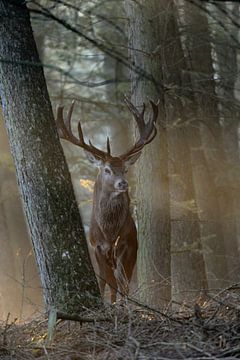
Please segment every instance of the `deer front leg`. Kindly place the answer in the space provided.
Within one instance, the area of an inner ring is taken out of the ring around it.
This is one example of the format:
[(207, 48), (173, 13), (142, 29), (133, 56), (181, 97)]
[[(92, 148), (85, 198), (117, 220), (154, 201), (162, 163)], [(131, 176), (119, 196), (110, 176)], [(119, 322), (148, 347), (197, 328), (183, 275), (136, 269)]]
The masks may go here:
[(106, 281), (105, 270), (103, 264), (103, 256), (101, 252), (101, 248), (100, 245), (97, 245), (95, 249), (95, 254), (99, 270), (99, 273), (97, 277), (98, 278), (98, 282), (100, 291), (102, 298), (104, 298), (104, 296)]
[(117, 283), (119, 292), (120, 292), (122, 296), (128, 296), (129, 292), (129, 286), (132, 275), (136, 261), (137, 251), (137, 247), (135, 246), (131, 246), (130, 247), (128, 243), (125, 244), (120, 246), (115, 250), (115, 255), (116, 267), (114, 273)]
[(117, 285), (112, 268), (109, 266), (108, 262), (109, 262), (107, 254), (105, 250), (102, 250), (101, 245), (97, 245), (95, 249), (95, 254), (97, 261), (99, 269), (98, 281), (99, 283), (100, 292), (103, 299), (104, 299), (105, 285), (108, 284), (110, 288), (111, 299), (111, 303), (117, 302), (116, 301), (116, 297)]
[(121, 296), (126, 297), (124, 296), (128, 296), (129, 290), (129, 285), (130, 279), (128, 279), (124, 268), (121, 262), (119, 261), (118, 261), (116, 269), (115, 268), (114, 273), (116, 280), (118, 288), (118, 290)]

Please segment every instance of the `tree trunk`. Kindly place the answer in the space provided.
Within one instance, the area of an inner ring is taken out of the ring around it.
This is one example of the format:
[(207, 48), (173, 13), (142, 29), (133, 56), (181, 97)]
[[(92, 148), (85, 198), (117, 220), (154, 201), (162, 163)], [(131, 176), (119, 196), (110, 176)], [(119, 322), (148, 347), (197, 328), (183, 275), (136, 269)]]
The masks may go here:
[[(208, 284), (209, 289), (221, 288), (226, 286), (228, 279), (228, 271), (222, 226), (220, 220), (220, 213), (216, 190), (213, 177), (206, 160), (200, 129), (201, 123), (201, 111), (199, 111), (199, 93), (197, 85), (198, 83), (195, 78), (195, 74), (192, 68), (192, 64), (190, 54), (186, 51), (191, 43), (191, 32), (186, 28), (185, 34), (182, 30), (182, 42), (185, 50), (184, 57), (186, 59), (183, 67), (182, 78), (184, 92), (183, 93), (187, 109), (186, 116), (188, 123), (188, 134), (187, 141), (189, 145), (190, 151), (194, 186), (196, 199), (197, 211), (200, 223), (201, 244), (204, 257)], [(181, 16), (180, 21), (186, 26), (184, 23), (185, 18)], [(184, 27), (181, 30), (185, 29)]]
[(188, 113), (187, 106), (182, 102), (183, 94), (182, 78), (181, 74), (186, 65), (176, 17), (176, 8), (173, 1), (168, 1), (168, 5), (167, 9), (162, 9), (163, 16), (160, 20), (165, 26), (165, 33), (162, 33), (161, 50), (161, 56), (162, 60), (164, 85), (169, 89), (166, 93), (165, 98), (165, 105), (167, 117), (168, 131), (169, 164), (170, 186), (171, 231), (172, 279), (172, 299), (178, 302), (186, 301), (190, 302), (196, 299), (200, 292), (208, 288), (203, 251), (201, 241), (199, 221), (196, 200), (188, 139), (191, 133), (191, 125), (188, 120)]
[[(226, 258), (226, 253), (221, 223), (219, 220), (220, 215), (215, 185), (208, 167), (202, 143), (200, 130), (198, 124), (193, 124), (188, 137), (191, 159), (196, 200), (198, 215), (200, 223), (201, 241), (205, 263), (209, 289), (220, 289), (226, 287), (229, 279), (228, 274), (228, 270)], [(198, 118), (198, 112), (195, 106), (197, 101), (193, 99), (192, 110), (189, 115), (193, 115), (191, 120)], [(194, 94), (194, 90), (192, 90), (192, 94)]]
[(87, 306), (95, 306), (99, 299), (97, 284), (89, 258), (84, 232), (74, 195), (70, 177), (57, 133), (42, 68), (39, 63), (39, 59), (33, 37), (28, 10), (21, 0), (1, 0), (0, 5), (0, 53), (3, 59), (0, 65), (0, 92), (2, 100), (4, 116), (16, 169), (18, 182), (20, 188), (37, 262), (39, 267), (46, 305), (50, 307), (56, 307), (61, 311), (76, 312)]
[[(219, 75), (220, 81), (217, 88), (217, 92), (220, 98), (220, 107), (221, 121), (223, 125), (223, 141), (226, 154), (227, 168), (227, 172), (229, 176), (229, 181), (230, 185), (228, 191), (232, 195), (234, 211), (233, 211), (231, 221), (236, 221), (238, 243), (238, 247), (240, 250), (240, 225), (239, 221), (240, 213), (240, 189), (239, 174), (240, 170), (239, 163), (240, 158), (239, 139), (239, 133), (238, 135), (240, 114), (238, 103), (236, 96), (237, 81), (239, 72), (238, 65), (238, 52), (237, 48), (231, 39), (228, 38), (230, 33), (233, 37), (237, 39), (239, 34), (239, 28), (231, 22), (226, 24), (229, 33), (223, 32), (224, 34), (215, 30), (214, 35), (216, 42), (215, 48), (217, 60), (217, 71)], [(217, 15), (221, 22), (225, 22), (227, 16), (229, 5), (225, 4), (219, 4), (218, 7), (226, 13), (217, 10)], [(240, 14), (240, 4), (238, 3), (232, 4), (231, 17), (237, 21)]]
[(239, 272), (239, 260), (236, 233), (236, 223), (233, 218), (233, 200), (229, 183), (226, 157), (219, 115), (219, 102), (217, 96), (215, 87), (213, 63), (212, 56), (212, 48), (210, 40), (210, 32), (207, 17), (205, 12), (199, 10), (199, 8), (186, 2), (185, 7), (185, 19), (187, 28), (191, 28), (191, 33), (187, 30), (187, 39), (188, 55), (190, 60), (191, 68), (194, 72), (192, 78), (196, 81), (193, 85), (194, 89), (198, 89), (198, 102), (200, 119), (202, 119), (201, 134), (207, 161), (214, 183), (218, 201), (220, 225), (222, 229), (228, 264), (228, 273), (232, 281), (237, 281)]
[(147, 146), (136, 166), (137, 189), (136, 190), (139, 246), (137, 263), (138, 281), (140, 299), (145, 303), (150, 305), (159, 306), (166, 305), (170, 300), (171, 294), (170, 236), (169, 197), (168, 170), (168, 166), (167, 159), (168, 153), (166, 133), (166, 122), (163, 99), (163, 94), (161, 91), (162, 71), (159, 63), (159, 59), (151, 55), (159, 44), (159, 20), (156, 16), (161, 9), (159, 0), (141, 0), (137, 2), (129, 0), (125, 0), (125, 7), (127, 15), (129, 19), (129, 44), (131, 60), (140, 68), (145, 72), (141, 77), (132, 70), (132, 101), (136, 106), (140, 106), (149, 98), (156, 100), (160, 97), (160, 113), (157, 125), (158, 133), (152, 144)]

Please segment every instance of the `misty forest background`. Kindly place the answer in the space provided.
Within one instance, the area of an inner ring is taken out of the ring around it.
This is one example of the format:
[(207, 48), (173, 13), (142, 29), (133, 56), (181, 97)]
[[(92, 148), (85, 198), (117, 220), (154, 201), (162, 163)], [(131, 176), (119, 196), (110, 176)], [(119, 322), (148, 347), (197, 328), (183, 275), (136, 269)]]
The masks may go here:
[[(138, 227), (139, 250), (136, 270), (133, 280), (131, 296), (149, 305), (159, 308), (167, 304), (180, 305), (200, 297), (204, 299), (204, 291), (213, 293), (240, 281), (240, 176), (239, 157), (240, 71), (239, 32), (240, 3), (228, 2), (188, 0), (120, 0), (39, 0), (28, 1), (35, 40), (44, 71), (53, 108), (62, 103), (67, 110), (72, 100), (76, 100), (74, 121), (81, 120), (86, 138), (90, 138), (96, 146), (105, 147), (106, 137), (110, 137), (114, 155), (120, 154), (133, 140), (136, 133), (131, 115), (122, 102), (126, 93), (135, 105), (140, 106), (149, 99), (160, 100), (157, 138), (147, 147), (129, 175), (131, 187), (132, 210)], [(5, 318), (9, 312), (20, 320), (43, 311), (42, 289), (24, 216), (4, 124), (1, 118), (0, 128), (0, 318)], [(88, 234), (94, 180), (97, 172), (88, 162), (82, 150), (62, 141), (85, 231)]]

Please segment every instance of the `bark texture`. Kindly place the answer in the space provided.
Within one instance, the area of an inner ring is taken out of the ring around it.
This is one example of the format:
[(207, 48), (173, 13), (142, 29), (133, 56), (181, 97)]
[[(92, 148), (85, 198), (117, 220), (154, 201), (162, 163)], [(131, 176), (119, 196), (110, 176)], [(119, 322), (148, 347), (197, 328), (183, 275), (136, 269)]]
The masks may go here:
[(1, 56), (0, 69), (0, 91), (3, 107), (4, 116), (16, 169), (18, 182), (20, 188), (35, 253), (40, 272), (45, 301), (48, 307), (56, 307), (68, 312), (76, 312), (87, 306), (97, 305), (99, 294), (97, 284), (90, 261), (82, 225), (69, 174), (57, 133), (42, 68), (38, 56), (31, 28), (29, 14), (25, 4), (19, 0), (2, 0), (0, 4), (0, 52)]
[(137, 263), (138, 283), (140, 299), (147, 304), (161, 307), (169, 302), (171, 297), (171, 287), (170, 240), (169, 195), (168, 172), (168, 165), (167, 161), (168, 149), (166, 134), (166, 122), (162, 90), (161, 86), (162, 80), (162, 70), (158, 57), (153, 54), (159, 44), (159, 37), (161, 29), (157, 15), (161, 10), (161, 3), (157, 0), (141, 0), (136, 2), (129, 0), (125, 0), (125, 7), (129, 22), (129, 44), (131, 60), (143, 71), (140, 75), (132, 71), (132, 101), (141, 110), (141, 105), (149, 99), (155, 100), (160, 99), (160, 113), (157, 124), (158, 134), (152, 143), (146, 147), (136, 166), (136, 173), (137, 185), (136, 190), (139, 246)]
[[(154, 289), (154, 274), (158, 273), (158, 292), (152, 294), (146, 293), (146, 298), (161, 298), (164, 293), (160, 286), (168, 283), (167, 291), (171, 288), (169, 279), (171, 273), (174, 301), (191, 300), (196, 297), (200, 290), (208, 288), (200, 234), (199, 222), (195, 198), (195, 193), (188, 140), (189, 133), (188, 118), (182, 99), (182, 82), (181, 73), (185, 65), (184, 55), (181, 46), (181, 42), (176, 21), (174, 1), (140, 1), (136, 3), (129, 1), (126, 8), (130, 16), (130, 41), (131, 55), (134, 63), (146, 72), (142, 77), (133, 73), (133, 97), (138, 106), (144, 101), (146, 97), (160, 98), (160, 105), (161, 113), (158, 139), (151, 146), (152, 152), (147, 149), (142, 160), (145, 164), (140, 167), (147, 169), (145, 177), (142, 173), (138, 175), (138, 184), (139, 194), (138, 199), (143, 198), (143, 202), (138, 206), (140, 237), (140, 248), (138, 260), (140, 270), (139, 275), (146, 279), (145, 283)], [(170, 269), (170, 233), (171, 235), (171, 272)], [(159, 281), (161, 274), (163, 280)]]

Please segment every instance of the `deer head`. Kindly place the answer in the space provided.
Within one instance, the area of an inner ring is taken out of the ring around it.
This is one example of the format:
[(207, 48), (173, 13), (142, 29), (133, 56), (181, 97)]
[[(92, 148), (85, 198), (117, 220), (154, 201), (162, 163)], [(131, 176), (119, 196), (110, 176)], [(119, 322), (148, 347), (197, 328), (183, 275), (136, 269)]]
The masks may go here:
[(145, 123), (144, 118), (145, 110), (146, 108), (144, 103), (141, 113), (126, 97), (125, 102), (136, 121), (140, 137), (131, 148), (121, 155), (116, 157), (111, 155), (110, 141), (107, 137), (107, 152), (96, 148), (89, 140), (89, 144), (85, 143), (80, 120), (78, 124), (78, 138), (73, 133), (71, 127), (71, 121), (74, 105), (74, 100), (72, 103), (65, 120), (63, 116), (63, 106), (58, 106), (57, 111), (57, 119), (56, 119), (59, 132), (61, 138), (67, 140), (76, 145), (83, 148), (89, 161), (95, 166), (99, 168), (99, 173), (98, 178), (104, 186), (102, 190), (113, 193), (114, 195), (118, 195), (128, 190), (128, 183), (125, 176), (130, 165), (134, 164), (140, 156), (144, 146), (152, 141), (156, 135), (157, 131), (155, 126), (158, 114), (158, 103), (156, 104), (152, 101), (150, 101), (152, 109), (152, 115), (147, 123)]

